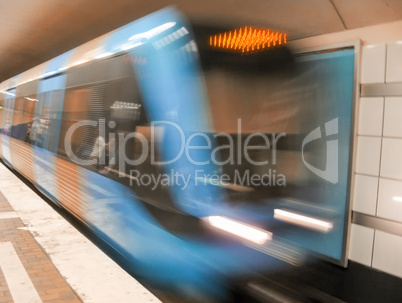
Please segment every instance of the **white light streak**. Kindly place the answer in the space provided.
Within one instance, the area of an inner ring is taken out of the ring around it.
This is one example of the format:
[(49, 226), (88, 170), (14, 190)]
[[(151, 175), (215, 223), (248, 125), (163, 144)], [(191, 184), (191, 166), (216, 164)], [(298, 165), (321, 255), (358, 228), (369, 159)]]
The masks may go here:
[(99, 59), (107, 57), (113, 54), (112, 52), (106, 52), (102, 53), (94, 57), (94, 59)]
[(72, 66), (75, 66), (83, 64), (89, 62), (89, 59), (84, 59), (86, 60), (81, 60), (74, 63)]
[(182, 27), (171, 34), (153, 43), (153, 45), (156, 49), (160, 49), (160, 48), (165, 46), (171, 43), (185, 35), (188, 34), (188, 30), (186, 28)]
[(148, 31), (138, 34), (131, 36), (128, 40), (132, 41), (133, 40), (137, 40), (145, 38), (148, 39), (153, 38), (151, 37), (155, 36), (176, 25), (176, 22), (168, 22), (164, 24), (163, 24)]
[(267, 241), (272, 239), (272, 233), (263, 230), (234, 220), (219, 216), (210, 216), (206, 218), (211, 225), (215, 227), (235, 235), (258, 244), (263, 244)]
[(334, 227), (332, 223), (310, 217), (279, 209), (274, 209), (274, 218), (278, 220), (297, 225), (311, 229), (326, 233), (330, 231)]
[(2, 93), (7, 95), (15, 97), (15, 94), (5, 91), (2, 91)]
[(42, 76), (44, 77), (48, 77), (57, 73), (57, 71), (51, 71), (46, 73)]
[(128, 50), (139, 46), (143, 44), (148, 40), (153, 37), (175, 26), (177, 22), (168, 22), (164, 24), (163, 24), (148, 31), (131, 36), (126, 43), (124, 43), (121, 47), (122, 50)]

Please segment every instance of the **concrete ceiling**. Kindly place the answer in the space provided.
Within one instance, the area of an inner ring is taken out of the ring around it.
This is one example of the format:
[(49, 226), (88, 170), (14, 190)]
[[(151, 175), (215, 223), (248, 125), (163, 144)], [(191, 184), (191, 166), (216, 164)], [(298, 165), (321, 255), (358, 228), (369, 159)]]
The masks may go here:
[(292, 40), (398, 20), (402, 18), (402, 0), (204, 0), (200, 1), (176, 0), (139, 1), (135, 0), (75, 0), (71, 1), (59, 0), (12, 0), (0, 0), (0, 82), (90, 40), (161, 8), (172, 5), (181, 10), (193, 23), (212, 26), (235, 27), (247, 25), (268, 27), (288, 33), (288, 39)]

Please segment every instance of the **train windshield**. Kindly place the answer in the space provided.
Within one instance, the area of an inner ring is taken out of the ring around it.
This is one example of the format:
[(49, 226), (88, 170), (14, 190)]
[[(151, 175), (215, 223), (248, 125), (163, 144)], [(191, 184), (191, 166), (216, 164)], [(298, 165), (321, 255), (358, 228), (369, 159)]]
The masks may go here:
[[(239, 209), (245, 205), (252, 205), (273, 214), (276, 219), (283, 212), (290, 217), (302, 215), (307, 220), (318, 218), (329, 227), (320, 237), (306, 230), (287, 238), (337, 259), (341, 258), (345, 214), (348, 198), (350, 144), (352, 123), (354, 54), (354, 49), (342, 49), (294, 57), (287, 48), (280, 47), (275, 50), (251, 53), (235, 53), (204, 49), (200, 50), (213, 134), (219, 155), (217, 163), (220, 179), (216, 183), (226, 194), (226, 199)], [(323, 249), (319, 241), (327, 243)]]
[[(286, 49), (277, 49), (272, 52), (246, 54), (206, 52), (202, 61), (210, 112), (215, 138), (219, 151), (218, 164), (221, 175), (225, 176), (227, 182), (221, 182), (227, 190), (229, 200), (245, 200), (254, 202), (263, 201), (270, 198), (288, 197), (296, 193), (299, 197), (307, 195), (306, 199), (314, 201), (317, 195), (301, 190), (312, 181), (303, 162), (300, 148), (304, 137), (315, 124), (320, 123), (321, 116), (315, 109), (319, 106), (316, 102), (314, 86), (304, 82), (303, 74), (298, 71), (291, 53)], [(312, 157), (314, 153), (311, 147), (305, 156)], [(323, 160), (318, 158), (314, 160), (319, 162)]]

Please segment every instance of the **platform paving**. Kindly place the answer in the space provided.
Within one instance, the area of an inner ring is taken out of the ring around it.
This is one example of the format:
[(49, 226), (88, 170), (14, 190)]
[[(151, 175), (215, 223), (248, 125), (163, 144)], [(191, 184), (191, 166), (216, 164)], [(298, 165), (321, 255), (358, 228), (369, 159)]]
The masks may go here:
[(0, 303), (35, 303), (39, 302), (66, 303), (85, 302), (98, 303), (161, 302), (155, 296), (121, 268), (72, 226), (51, 207), (0, 162)]
[(76, 303), (81, 301), (75, 292), (68, 284), (56, 268), (47, 254), (37, 242), (29, 231), (23, 229), (25, 226), (4, 196), (0, 192), (0, 302), (51, 302)]

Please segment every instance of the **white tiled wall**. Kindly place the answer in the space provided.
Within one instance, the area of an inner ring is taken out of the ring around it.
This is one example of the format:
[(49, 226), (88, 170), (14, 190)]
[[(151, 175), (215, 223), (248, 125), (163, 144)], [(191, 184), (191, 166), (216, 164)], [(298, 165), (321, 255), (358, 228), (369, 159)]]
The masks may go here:
[(355, 178), (354, 201), (353, 206), (353, 210), (355, 211), (374, 216), (376, 213), (377, 196), (378, 186), (378, 178), (376, 177), (361, 175), (356, 175)]
[(359, 136), (357, 142), (357, 148), (356, 171), (357, 173), (370, 175), (375, 176), (379, 175), (380, 160), (381, 148), (381, 137), (373, 137)]
[(387, 137), (395, 137), (402, 138), (402, 97), (385, 97), (385, 103), (384, 124), (383, 135)]
[[(355, 212), (378, 217), (378, 218), (402, 223), (402, 95), (391, 97), (369, 97), (361, 98), (358, 116), (357, 143), (355, 170), (355, 182), (352, 205)], [(402, 278), (402, 237), (397, 235), (359, 225), (352, 224), (350, 239), (349, 259)], [(361, 84), (402, 83), (402, 40), (385, 44), (369, 45), (362, 47), (361, 78)]]
[(382, 145), (381, 168), (381, 174), (380, 172), (381, 177), (390, 178), (395, 179), (402, 180), (402, 139), (384, 138)]
[(361, 83), (367, 84), (370, 83), (384, 83), (385, 78), (386, 50), (386, 44), (379, 44), (375, 45), (367, 45), (362, 48), (362, 56), (361, 79)]
[(349, 255), (349, 259), (360, 263), (371, 267), (371, 262), (373, 246), (374, 233), (373, 229), (358, 225), (352, 223), (351, 229), (350, 240)]
[[(377, 215), (380, 217), (396, 221), (402, 222), (402, 181), (398, 181), (385, 179), (380, 179), (378, 197), (378, 204)], [(402, 254), (401, 256), (401, 263), (402, 261)]]
[(402, 277), (402, 237), (390, 234), (377, 230), (376, 229), (375, 234), (374, 248), (372, 264), (373, 267), (380, 270), (397, 276)]
[(388, 44), (387, 51), (386, 74), (386, 81), (387, 83), (398, 82), (402, 82), (402, 41), (396, 41), (396, 42)]
[(360, 105), (359, 118), (358, 135), (382, 136), (383, 118), (384, 98), (380, 97), (374, 97), (372, 98), (360, 98)]

